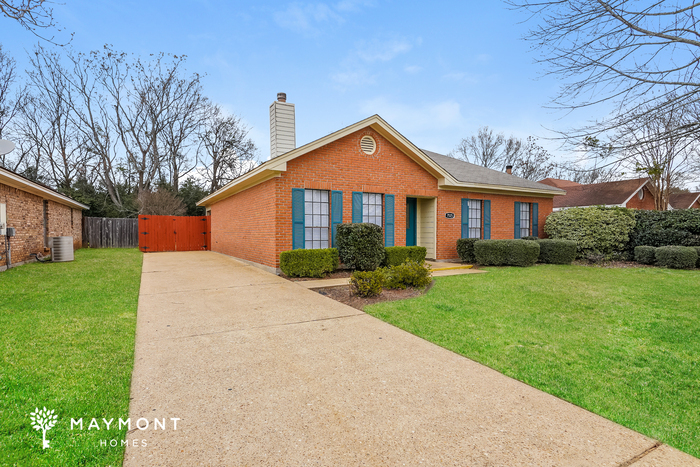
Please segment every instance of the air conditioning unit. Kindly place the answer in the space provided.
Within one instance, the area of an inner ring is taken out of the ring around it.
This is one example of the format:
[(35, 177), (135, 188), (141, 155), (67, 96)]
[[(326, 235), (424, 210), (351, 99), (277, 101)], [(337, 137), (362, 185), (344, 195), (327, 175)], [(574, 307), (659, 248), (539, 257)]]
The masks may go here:
[(52, 247), (51, 256), (53, 262), (59, 262), (74, 261), (73, 236), (61, 236), (59, 237), (51, 237), (51, 249)]

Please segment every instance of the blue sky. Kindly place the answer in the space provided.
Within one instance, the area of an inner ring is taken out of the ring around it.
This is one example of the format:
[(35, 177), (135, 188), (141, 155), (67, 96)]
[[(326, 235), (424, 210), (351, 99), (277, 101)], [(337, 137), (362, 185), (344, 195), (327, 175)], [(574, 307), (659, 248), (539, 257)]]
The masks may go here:
[[(437, 2), (339, 0), (335, 2), (98, 1), (68, 0), (53, 7), (58, 25), (75, 34), (71, 47), (85, 52), (111, 43), (115, 49), (142, 55), (161, 52), (187, 55), (187, 71), (205, 74), (203, 85), (206, 95), (229, 111), (244, 118), (264, 160), (269, 156), (269, 106), (279, 92), (287, 92), (288, 100), (296, 105), (298, 146), (377, 113), (418, 146), (446, 154), (464, 137), (474, 134), (482, 124), (514, 136), (553, 136), (546, 128), (563, 129), (585, 122), (592, 114), (578, 113), (571, 115), (545, 108), (559, 86), (554, 79), (542, 76), (544, 70), (522, 37), (528, 25), (519, 24), (525, 17), (523, 12), (509, 11), (501, 1)], [(0, 18), (0, 42), (25, 68), (26, 53), (37, 41), (36, 37), (5, 18)], [(542, 141), (553, 153), (558, 154), (555, 143)]]

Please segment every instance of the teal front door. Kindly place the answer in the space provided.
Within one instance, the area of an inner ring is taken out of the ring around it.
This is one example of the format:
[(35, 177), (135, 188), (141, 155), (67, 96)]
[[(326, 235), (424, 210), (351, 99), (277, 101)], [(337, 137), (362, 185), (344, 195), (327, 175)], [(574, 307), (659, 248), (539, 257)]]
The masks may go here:
[(417, 240), (417, 198), (406, 198), (406, 246), (416, 246)]

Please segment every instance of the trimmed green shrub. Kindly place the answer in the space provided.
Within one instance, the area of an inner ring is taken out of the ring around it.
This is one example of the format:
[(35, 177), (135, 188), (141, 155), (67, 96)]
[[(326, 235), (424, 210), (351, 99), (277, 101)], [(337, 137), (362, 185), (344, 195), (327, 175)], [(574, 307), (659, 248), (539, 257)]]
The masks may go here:
[(405, 289), (408, 287), (422, 288), (428, 286), (432, 281), (430, 266), (423, 261), (406, 260), (403, 264), (384, 269), (385, 287), (391, 289)]
[(324, 277), (325, 275), (334, 271), (338, 268), (339, 262), (338, 250), (334, 248), (326, 249), (300, 249), (281, 252), (280, 257), (280, 268), (284, 274), (290, 277)]
[(424, 261), (428, 250), (424, 247), (418, 246), (412, 246), (408, 247), (404, 246), (385, 247), (385, 255), (384, 266), (395, 266), (403, 264), (407, 260), (411, 260), (419, 262)]
[(638, 246), (634, 248), (634, 260), (641, 264), (652, 265), (655, 263), (656, 249), (658, 248), (651, 246)]
[(696, 263), (696, 268), (700, 269), (700, 246), (696, 246), (698, 247), (692, 247), (695, 248), (698, 254), (698, 261)]
[(457, 239), (457, 250), (459, 257), (462, 262), (473, 263), (477, 261), (474, 254), (474, 244), (481, 239), (473, 238), (465, 238), (463, 239)]
[(526, 237), (521, 237), (522, 240), (526, 240), (535, 241), (539, 239), (539, 237), (535, 236), (524, 236)]
[(372, 271), (376, 269), (383, 263), (385, 256), (385, 251), (383, 243), (383, 235), (382, 228), (372, 223), (361, 223), (349, 224), (338, 224), (336, 228), (336, 239), (339, 258), (342, 263), (351, 269), (366, 271)]
[(686, 209), (684, 210), (660, 211), (647, 211), (641, 210), (635, 212), (636, 225), (631, 234), (628, 249), (631, 253), (638, 246), (667, 246), (671, 245), (684, 246), (700, 246), (700, 209)]
[(381, 294), (384, 282), (384, 274), (382, 269), (371, 271), (354, 271), (350, 279), (350, 286), (352, 294), (364, 297), (374, 297)]
[(571, 264), (577, 256), (577, 245), (575, 241), (567, 240), (545, 239), (536, 240), (540, 247), (539, 262), (550, 264)]
[(658, 266), (676, 269), (690, 269), (694, 268), (698, 260), (698, 253), (695, 248), (691, 247), (677, 246), (664, 246), (656, 248), (656, 262)]
[(547, 217), (545, 231), (551, 239), (572, 240), (577, 243), (577, 258), (583, 258), (595, 257), (602, 255), (607, 259), (614, 258), (626, 250), (632, 230), (635, 226), (634, 213), (630, 210), (623, 208), (608, 208), (598, 206), (585, 208), (572, 208), (552, 213)]
[(482, 240), (475, 243), (474, 247), (475, 257), (478, 264), (498, 266), (504, 265), (525, 267), (534, 265), (536, 263), (540, 253), (540, 247), (538, 242), (530, 241), (519, 239), (513, 240)]

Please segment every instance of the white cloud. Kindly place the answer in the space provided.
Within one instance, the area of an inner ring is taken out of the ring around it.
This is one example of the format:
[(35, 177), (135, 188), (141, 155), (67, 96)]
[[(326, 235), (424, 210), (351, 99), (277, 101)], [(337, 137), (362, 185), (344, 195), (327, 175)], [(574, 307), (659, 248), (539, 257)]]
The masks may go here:
[(349, 87), (370, 84), (374, 84), (376, 81), (376, 77), (370, 74), (368, 70), (364, 69), (359, 69), (361, 70), (339, 72), (331, 75), (331, 78), (338, 84), (344, 87)]
[(416, 74), (423, 70), (422, 66), (410, 65), (403, 68), (406, 73), (412, 74)]
[(464, 121), (459, 103), (452, 100), (416, 105), (393, 102), (383, 97), (373, 99), (360, 102), (360, 109), (364, 115), (378, 114), (401, 131), (414, 132), (423, 132), (431, 130), (443, 130), (447, 128), (459, 127)]
[(290, 4), (283, 10), (274, 13), (275, 22), (280, 26), (295, 32), (306, 33), (316, 33), (318, 24), (328, 22), (341, 23), (344, 19), (333, 8), (324, 3), (300, 3), (296, 2)]
[(357, 55), (361, 60), (369, 63), (378, 62), (386, 62), (391, 60), (397, 56), (406, 53), (412, 49), (413, 45), (412, 43), (405, 39), (393, 39), (386, 41), (380, 41), (376, 40), (371, 42), (362, 44), (358, 50)]

